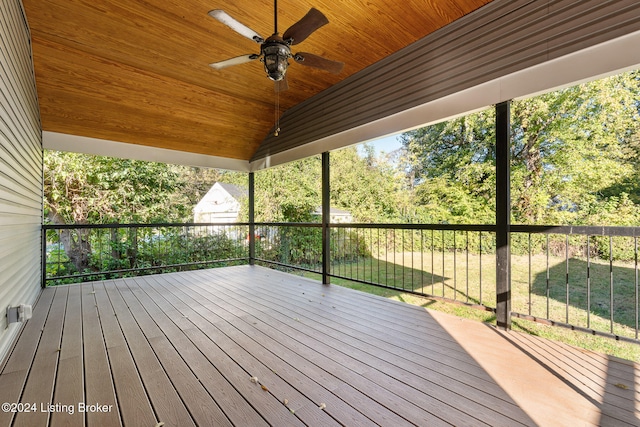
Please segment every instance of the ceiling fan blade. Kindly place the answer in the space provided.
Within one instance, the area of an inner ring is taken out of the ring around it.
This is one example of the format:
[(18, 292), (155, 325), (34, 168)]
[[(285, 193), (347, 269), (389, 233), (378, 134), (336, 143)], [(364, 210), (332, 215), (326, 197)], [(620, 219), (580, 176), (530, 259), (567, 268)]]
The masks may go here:
[(264, 40), (260, 35), (253, 30), (236, 20), (222, 10), (210, 10), (208, 14), (213, 18), (226, 25), (238, 33), (247, 38), (253, 40), (258, 43), (262, 43)]
[(316, 30), (329, 22), (327, 18), (321, 12), (314, 8), (311, 8), (309, 12), (302, 18), (285, 31), (282, 38), (285, 40), (293, 39), (292, 45), (300, 43)]
[(343, 62), (335, 61), (324, 58), (320, 56), (309, 53), (303, 52), (299, 52), (294, 55), (294, 60), (298, 63), (311, 67), (317, 68), (334, 74), (339, 74), (343, 70), (344, 64)]
[(256, 59), (260, 56), (256, 54), (248, 54), (232, 58), (222, 61), (214, 63), (209, 64), (209, 66), (217, 70), (221, 70), (222, 69), (230, 66), (243, 64), (251, 61)]
[(274, 88), (275, 92), (278, 93), (283, 92), (289, 89), (289, 87), (286, 75), (285, 75), (283, 79), (279, 81), (273, 82), (275, 83)]

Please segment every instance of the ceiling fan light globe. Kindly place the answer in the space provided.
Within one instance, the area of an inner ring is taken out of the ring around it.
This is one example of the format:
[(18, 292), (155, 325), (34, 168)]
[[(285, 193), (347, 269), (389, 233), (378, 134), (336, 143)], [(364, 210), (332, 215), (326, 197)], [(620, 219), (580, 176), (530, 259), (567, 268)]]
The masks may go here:
[(279, 81), (283, 79), (286, 73), (288, 63), (287, 65), (286, 59), (285, 61), (270, 61), (265, 58), (265, 70), (269, 78), (274, 81)]
[(282, 80), (286, 73), (288, 65), (288, 59), (291, 55), (289, 48), (285, 45), (278, 43), (268, 45), (263, 47), (263, 60), (266, 73), (271, 80), (278, 81)]
[(275, 82), (281, 81), (284, 79), (285, 75), (284, 73), (270, 73), (268, 72), (267, 74), (268, 78), (272, 80), (273, 81), (277, 81)]

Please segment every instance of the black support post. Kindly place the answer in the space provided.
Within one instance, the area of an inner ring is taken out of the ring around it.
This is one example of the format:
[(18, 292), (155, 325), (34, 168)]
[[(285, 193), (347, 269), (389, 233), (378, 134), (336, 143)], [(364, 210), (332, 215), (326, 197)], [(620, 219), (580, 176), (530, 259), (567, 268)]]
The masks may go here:
[(329, 152), (323, 152), (322, 155), (322, 234), (322, 284), (330, 284), (330, 230), (329, 226), (330, 222), (330, 159)]
[(254, 213), (255, 202), (254, 173), (249, 171), (248, 184), (249, 187), (248, 192), (248, 211), (249, 233), (249, 265), (255, 265), (255, 211)]
[(501, 329), (511, 329), (511, 286), (510, 231), (510, 101), (496, 105), (496, 244), (497, 248), (496, 257), (496, 312), (497, 326)]

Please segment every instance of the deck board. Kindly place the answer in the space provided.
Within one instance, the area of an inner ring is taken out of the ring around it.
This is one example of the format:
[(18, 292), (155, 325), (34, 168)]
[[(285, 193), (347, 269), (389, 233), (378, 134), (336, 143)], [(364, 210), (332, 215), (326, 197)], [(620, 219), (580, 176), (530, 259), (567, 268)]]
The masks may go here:
[[(332, 354), (340, 364), (378, 385), (399, 395), (405, 400), (433, 412), (440, 411), (447, 422), (457, 425), (482, 422), (493, 425), (513, 425), (515, 419), (503, 416), (503, 414), (515, 414), (514, 406), (504, 405), (502, 414), (496, 415), (494, 411), (487, 411), (487, 407), (476, 404), (475, 399), (492, 405), (493, 401), (487, 398), (487, 389), (491, 384), (485, 381), (475, 385), (479, 388), (458, 385), (457, 381), (466, 380), (470, 376), (463, 374), (453, 380), (437, 372), (438, 367), (434, 364), (423, 366), (414, 361), (420, 356), (416, 353), (409, 356), (408, 352), (411, 342), (388, 335), (381, 325), (369, 325), (367, 329), (358, 326), (345, 314), (332, 309), (333, 318), (321, 318), (327, 311), (313, 306), (314, 298), (306, 297), (295, 301), (295, 322), (290, 322), (291, 331), (287, 335), (303, 332), (311, 339), (301, 336), (316, 351), (326, 355)], [(282, 312), (275, 314), (279, 309), (290, 311), (288, 307), (279, 306), (277, 301), (268, 301), (272, 297), (267, 293), (259, 293), (257, 284), (251, 292), (257, 296), (260, 303), (272, 311), (268, 316), (274, 316), (286, 325), (289, 318)], [(318, 337), (329, 338), (332, 345), (328, 346), (317, 343)], [(431, 424), (437, 421), (430, 418), (411, 420), (420, 423), (425, 422)], [(360, 381), (359, 377), (350, 376), (347, 382), (351, 384)], [(446, 382), (455, 387), (453, 391), (439, 385)], [(369, 389), (369, 383), (363, 382), (360, 389)], [(415, 388), (408, 393), (401, 394), (407, 390), (407, 384)], [(376, 374), (381, 371), (387, 373), (386, 378)], [(400, 350), (395, 354), (387, 351), (392, 348)], [(455, 401), (464, 398), (464, 406)], [(443, 410), (443, 401), (451, 407)], [(405, 408), (405, 416), (414, 408)], [(232, 295), (225, 294), (225, 302), (230, 299)], [(462, 406), (467, 412), (466, 416), (460, 409)], [(369, 364), (363, 364), (361, 360), (367, 360)], [(456, 390), (462, 391), (462, 395), (456, 394)], [(316, 314), (311, 318), (306, 316), (310, 314)], [(328, 302), (320, 295), (321, 301)]]
[(118, 322), (117, 317), (108, 297), (103, 283), (94, 283), (93, 290), (100, 317), (100, 321), (115, 388), (118, 398), (118, 403), (124, 425), (154, 425), (158, 422), (147, 395), (135, 363)]
[[(307, 346), (302, 342), (306, 337), (304, 333), (283, 333), (287, 326), (284, 322), (273, 327), (259, 317), (254, 317), (227, 302), (228, 296), (226, 295), (213, 303), (209, 301), (206, 305), (207, 310), (225, 319), (236, 328), (259, 344), (268, 349), (274, 354), (286, 359), (289, 364), (288, 371), (298, 376), (317, 378), (319, 383), (332, 391), (344, 384), (339, 374), (349, 375), (349, 371), (343, 365), (324, 354), (320, 353), (315, 349)], [(389, 409), (364, 395), (360, 397), (360, 393), (352, 393), (347, 396), (347, 402), (360, 411), (373, 421), (388, 425), (409, 425), (407, 421)], [(377, 402), (397, 402), (395, 395), (386, 394), (384, 389), (379, 389), (373, 384), (367, 384), (365, 388), (369, 388), (369, 393), (378, 398)], [(204, 297), (193, 289), (194, 296), (201, 301)], [(361, 377), (354, 377), (354, 381), (363, 381)], [(327, 402), (315, 401), (318, 406)], [(353, 402), (348, 402), (351, 397), (357, 400)], [(291, 317), (286, 321), (293, 322)], [(405, 405), (406, 401), (399, 404)], [(326, 384), (328, 378), (330, 383)]]
[[(21, 402), (20, 398), (26, 384), (31, 366), (37, 350), (56, 290), (52, 289), (44, 289), (33, 309), (33, 317), (25, 325), (16, 344), (4, 364), (0, 379), (0, 403), (14, 403)], [(0, 414), (0, 425), (11, 425), (17, 413), (3, 410)]]
[[(138, 285), (131, 290), (131, 296), (136, 298), (141, 305), (150, 312), (156, 311), (154, 320), (172, 343), (186, 363), (219, 406), (226, 409), (225, 413), (232, 423), (239, 425), (267, 425), (264, 421), (251, 407), (234, 386), (235, 382), (227, 381), (220, 370), (229, 371), (233, 369), (233, 360), (227, 358), (220, 350), (211, 356), (215, 364), (205, 356), (211, 353), (214, 347), (207, 344), (212, 341), (204, 342), (204, 340), (193, 342), (185, 332), (179, 328), (175, 322), (187, 322), (186, 328), (193, 329), (193, 325), (176, 311), (167, 306), (163, 307), (156, 304)], [(246, 373), (239, 379), (236, 373), (234, 377), (237, 381), (236, 387), (245, 388), (248, 382)], [(274, 416), (276, 420), (282, 421), (277, 415), (273, 415), (273, 408), (263, 408), (267, 415)], [(125, 281), (119, 281), (116, 286), (126, 286)], [(259, 392), (253, 386), (253, 393)], [(133, 282), (138, 284), (138, 278)]]
[(26, 383), (22, 398), (26, 402), (35, 403), (35, 411), (17, 413), (13, 426), (24, 427), (48, 424), (50, 412), (42, 411), (40, 402), (51, 403), (54, 388), (61, 342), (63, 326), (68, 294), (68, 288), (58, 288), (55, 293), (47, 321), (44, 326), (41, 338), (29, 374), (34, 379)]
[(142, 332), (115, 286), (105, 286), (106, 290), (122, 330), (124, 336), (129, 346), (150, 399), (158, 418), (167, 425), (186, 426), (195, 426), (194, 421), (170, 380), (165, 370)]
[[(82, 323), (81, 286), (68, 287), (68, 296), (65, 314), (59, 360), (55, 386), (53, 400), (61, 405), (75, 405), (79, 402), (84, 401), (84, 381), (82, 339)], [(76, 426), (80, 427), (84, 425), (84, 417), (75, 416), (65, 411), (59, 411), (51, 413), (51, 426)]]
[[(116, 281), (115, 283), (116, 289), (120, 292), (133, 316), (167, 373), (178, 393), (193, 417), (196, 424), (201, 425), (232, 426), (230, 422), (196, 375), (190, 368), (168, 337), (164, 335), (151, 316), (137, 300), (129, 289)], [(156, 310), (155, 315), (161, 314), (160, 310)]]
[[(309, 406), (308, 401), (300, 402), (304, 397), (290, 387), (278, 387), (279, 382), (276, 375), (266, 376), (264, 371), (259, 375), (255, 375), (259, 380), (276, 398), (279, 403), (287, 399), (289, 408), (295, 411), (302, 406)], [(239, 324), (235, 319), (244, 318), (244, 323), (248, 322), (257, 324), (259, 320), (244, 316), (239, 312), (232, 313), (219, 311), (215, 312), (210, 311), (213, 307), (213, 303), (208, 303), (209, 313), (205, 310), (205, 316), (217, 313), (229, 320), (234, 322), (234, 326), (241, 331), (246, 330), (246, 325)], [(294, 376), (299, 376), (303, 377), (308, 376), (317, 377), (318, 371), (314, 369), (314, 365), (309, 360), (301, 359), (300, 364), (308, 368), (310, 366), (313, 372), (291, 370), (298, 366), (290, 364), (283, 370), (277, 370), (279, 376), (281, 372), (293, 372)], [(284, 346), (282, 348), (276, 349), (271, 353), (277, 355), (290, 357), (294, 354)], [(278, 336), (277, 341), (290, 341), (292, 337), (286, 337)], [(253, 335), (254, 342), (264, 342), (259, 336)], [(239, 334), (235, 334), (227, 329), (233, 338), (240, 338)], [(265, 352), (261, 350), (258, 350), (262, 360)], [(325, 402), (319, 401), (313, 406), (317, 406)], [(395, 425), (402, 425), (399, 419)], [(255, 350), (255, 344), (249, 346)], [(392, 412), (387, 415), (393, 417)], [(331, 387), (336, 387), (333, 383)]]
[[(90, 405), (99, 404), (101, 409), (106, 405), (106, 410), (102, 412), (92, 411), (83, 413), (88, 425), (106, 426), (105, 427), (122, 425), (118, 402), (116, 398), (114, 382), (105, 344), (100, 321), (100, 316), (92, 283), (82, 285), (82, 298), (83, 345), (86, 400), (81, 403)], [(76, 408), (77, 417), (82, 416), (79, 401)]]
[[(269, 383), (268, 393), (289, 396), (292, 405), (295, 399), (302, 400), (306, 398), (282, 380), (278, 381), (278, 377), (266, 368), (258, 359), (235, 342), (220, 332), (187, 305), (169, 292), (158, 293), (143, 277), (136, 281), (155, 302), (166, 310), (176, 310), (176, 316), (183, 325), (183, 330), (190, 340), (200, 348), (210, 361), (212, 365), (216, 366), (227, 380), (235, 385), (239, 392), (246, 397), (250, 404), (265, 415), (266, 421), (276, 424), (290, 422), (290, 411), (274, 400), (267, 400), (263, 399), (265, 391), (259, 385), (263, 383)], [(242, 420), (243, 425), (257, 425), (266, 424), (263, 420), (261, 424), (256, 420)], [(257, 382), (251, 382), (251, 377), (259, 378)], [(261, 359), (269, 357), (261, 353)], [(270, 406), (264, 407), (267, 402)]]
[[(76, 412), (0, 413), (0, 425), (152, 426), (161, 421), (166, 426), (210, 425), (261, 426), (334, 426), (489, 425), (493, 426), (640, 425), (640, 369), (636, 364), (520, 333), (499, 331), (490, 326), (457, 318), (418, 307), (260, 267), (234, 267), (122, 279), (45, 289), (34, 307), (34, 317), (26, 323), (0, 374), (0, 401), (9, 402), (75, 405)], [(78, 413), (78, 402), (114, 405), (108, 413)]]
[[(368, 356), (343, 342), (336, 340), (330, 345), (324, 342), (327, 336), (325, 330), (319, 330), (304, 323), (304, 317), (289, 317), (276, 313), (277, 305), (265, 304), (269, 309), (274, 310), (269, 312), (265, 310), (261, 318), (264, 323), (263, 330), (270, 336), (276, 337), (281, 341), (297, 341), (288, 345), (289, 350), (304, 353), (311, 352), (322, 356), (316, 356), (312, 362), (317, 364), (338, 377), (347, 384), (352, 386), (377, 401), (382, 401), (396, 413), (400, 413), (411, 422), (421, 425), (433, 425), (439, 421), (429, 410), (435, 411), (442, 403), (425, 395), (421, 395), (416, 391), (409, 396), (401, 396), (391, 392), (403, 387), (393, 378), (393, 373), (387, 370), (387, 376), (373, 375), (365, 375), (370, 371), (369, 366), (360, 361)], [(457, 425), (468, 423), (475, 420), (464, 416), (455, 408), (451, 408), (446, 411), (447, 421)], [(235, 315), (242, 316), (242, 312), (240, 306), (234, 305)], [(295, 316), (303, 316), (302, 311), (298, 306)], [(224, 301), (229, 302), (231, 295), (225, 294)], [(415, 405), (416, 401), (420, 402), (420, 406)], [(391, 370), (396, 368), (392, 365)]]

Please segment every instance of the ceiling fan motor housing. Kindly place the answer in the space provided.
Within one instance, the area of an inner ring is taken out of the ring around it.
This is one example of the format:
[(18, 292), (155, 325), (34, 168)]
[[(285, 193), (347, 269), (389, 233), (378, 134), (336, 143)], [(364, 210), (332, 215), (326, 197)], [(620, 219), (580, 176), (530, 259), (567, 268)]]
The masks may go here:
[(278, 34), (274, 34), (263, 43), (261, 47), (262, 61), (264, 64), (265, 70), (268, 76), (271, 80), (278, 81), (282, 80), (285, 76), (289, 64), (288, 59), (292, 57), (289, 43), (283, 40)]

